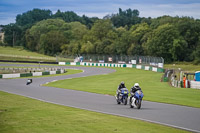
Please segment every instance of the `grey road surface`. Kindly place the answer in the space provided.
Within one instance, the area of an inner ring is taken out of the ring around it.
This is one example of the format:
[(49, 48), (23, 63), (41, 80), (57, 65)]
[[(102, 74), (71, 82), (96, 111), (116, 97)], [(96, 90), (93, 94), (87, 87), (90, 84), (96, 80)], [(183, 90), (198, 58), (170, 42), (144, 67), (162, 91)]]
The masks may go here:
[[(26, 84), (27, 78), (19, 79), (0, 79), (0, 90), (6, 92), (24, 96), (43, 101), (56, 104), (78, 108), (87, 110), (109, 114), (131, 118), (142, 120), (169, 126), (186, 130), (193, 132), (200, 132), (200, 109), (196, 108), (167, 104), (153, 102), (143, 101), (142, 104), (142, 108), (139, 110), (135, 109), (131, 109), (128, 105), (118, 105), (114, 97), (112, 96), (98, 94), (85, 92), (59, 88), (45, 87), (40, 85), (55, 80), (57, 80), (73, 78), (103, 74), (114, 72), (113, 69), (104, 68), (86, 67), (81, 67), (63, 66), (61, 67), (76, 69), (82, 69), (84, 72), (78, 74), (61, 76), (51, 77), (33, 78), (33, 83), (27, 86)], [(0, 64), (0, 66), (5, 65), (3, 66), (8, 66), (8, 64)]]

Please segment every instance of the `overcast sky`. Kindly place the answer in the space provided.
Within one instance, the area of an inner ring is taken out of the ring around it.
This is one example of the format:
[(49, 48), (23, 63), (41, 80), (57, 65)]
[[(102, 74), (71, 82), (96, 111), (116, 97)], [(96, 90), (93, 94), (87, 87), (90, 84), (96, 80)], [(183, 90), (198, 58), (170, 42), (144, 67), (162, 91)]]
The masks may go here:
[(81, 16), (84, 14), (89, 17), (97, 17), (101, 18), (109, 14), (116, 13), (117, 13), (119, 8), (122, 8), (122, 10), (125, 10), (129, 8), (139, 10), (140, 14), (140, 17), (150, 17), (154, 18), (160, 16), (166, 15), (175, 16), (187, 16), (192, 17), (196, 19), (200, 19), (200, 0), (0, 0), (0, 26), (1, 24), (5, 25), (11, 23), (15, 23), (16, 14), (17, 15), (26, 12), (35, 8), (44, 9), (50, 9), (54, 14), (59, 8), (62, 12), (67, 11), (73, 11), (79, 15)]

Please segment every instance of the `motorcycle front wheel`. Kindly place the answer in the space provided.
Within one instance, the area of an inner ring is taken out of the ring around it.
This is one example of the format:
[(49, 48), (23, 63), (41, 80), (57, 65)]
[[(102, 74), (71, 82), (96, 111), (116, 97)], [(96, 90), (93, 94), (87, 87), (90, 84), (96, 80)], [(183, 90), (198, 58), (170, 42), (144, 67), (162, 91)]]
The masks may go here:
[(137, 109), (140, 109), (141, 107), (141, 100), (138, 100), (137, 103)]
[(127, 100), (128, 100), (126, 96), (124, 99), (124, 105), (127, 105)]

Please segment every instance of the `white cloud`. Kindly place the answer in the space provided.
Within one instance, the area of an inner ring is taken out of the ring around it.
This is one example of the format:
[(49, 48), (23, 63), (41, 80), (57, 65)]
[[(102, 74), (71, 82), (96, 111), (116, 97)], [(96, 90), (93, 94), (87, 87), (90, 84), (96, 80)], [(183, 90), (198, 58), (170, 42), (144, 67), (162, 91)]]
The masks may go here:
[(34, 9), (32, 8), (48, 9), (52, 11), (54, 14), (59, 8), (62, 12), (69, 11), (73, 11), (79, 15), (82, 16), (83, 14), (89, 17), (97, 17), (102, 18), (107, 15), (110, 14), (117, 13), (119, 8), (121, 8), (125, 10), (129, 8), (134, 9), (138, 9), (141, 17), (151, 17), (153, 18), (165, 15), (176, 16), (188, 16), (198, 19), (196, 18), (200, 19), (200, 4), (199, 0), (169, 0), (165, 1), (161, 0), (110, 0), (98, 0), (94, 1), (90, 0), (55, 0), (49, 0), (47, 3), (47, 0), (14, 0), (16, 1), (10, 0), (0, 0), (0, 24), (6, 24), (15, 22), (15, 19), (17, 14), (21, 14), (28, 11)]
[(137, 8), (140, 12), (140, 16), (145, 17), (157, 17), (165, 15), (174, 16), (187, 16), (192, 17), (198, 19), (200, 19), (200, 13), (199, 15), (200, 9), (200, 3), (194, 3), (192, 4), (176, 4), (170, 5), (172, 4), (158, 5), (137, 5)]
[(141, 17), (151, 17), (153, 18), (165, 15), (174, 16), (187, 16), (200, 19), (200, 13), (199, 15), (200, 9), (200, 3), (184, 4), (120, 4), (110, 3), (108, 4), (103, 6), (103, 4), (98, 6), (93, 5), (95, 4), (89, 4), (87, 5), (83, 4), (80, 8), (77, 4), (72, 7), (61, 6), (59, 7), (54, 6), (48, 7), (44, 7), (45, 9), (49, 9), (53, 11), (54, 14), (59, 8), (62, 11), (73, 11), (79, 15), (82, 16), (83, 14), (89, 17), (97, 17), (102, 18), (107, 15), (110, 14), (117, 13), (119, 8), (121, 8), (124, 10), (128, 9), (129, 8), (134, 9), (138, 9)]
[(15, 23), (15, 18), (11, 17), (6, 17), (8, 18), (2, 19), (0, 21), (0, 25), (6, 25), (11, 23)]
[(5, 25), (11, 23), (15, 23), (16, 14), (14, 14), (7, 12), (0, 12), (0, 25)]

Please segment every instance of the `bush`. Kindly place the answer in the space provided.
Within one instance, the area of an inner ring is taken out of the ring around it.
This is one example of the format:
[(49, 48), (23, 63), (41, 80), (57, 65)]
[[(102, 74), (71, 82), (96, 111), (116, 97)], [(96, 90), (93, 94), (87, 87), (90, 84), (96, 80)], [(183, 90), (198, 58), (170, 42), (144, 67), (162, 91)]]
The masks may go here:
[(0, 46), (5, 46), (6, 44), (0, 41)]

